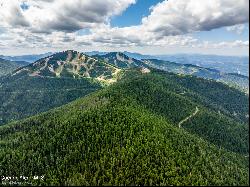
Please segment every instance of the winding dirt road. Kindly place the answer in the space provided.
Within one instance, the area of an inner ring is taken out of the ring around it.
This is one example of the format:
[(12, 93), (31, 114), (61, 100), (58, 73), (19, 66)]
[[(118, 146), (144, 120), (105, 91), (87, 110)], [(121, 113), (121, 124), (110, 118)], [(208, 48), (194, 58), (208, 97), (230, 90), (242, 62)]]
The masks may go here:
[(178, 123), (179, 128), (181, 128), (181, 125), (187, 121), (191, 118), (195, 116), (195, 114), (196, 116), (199, 111), (199, 109), (197, 106), (196, 109), (194, 113), (189, 116)]

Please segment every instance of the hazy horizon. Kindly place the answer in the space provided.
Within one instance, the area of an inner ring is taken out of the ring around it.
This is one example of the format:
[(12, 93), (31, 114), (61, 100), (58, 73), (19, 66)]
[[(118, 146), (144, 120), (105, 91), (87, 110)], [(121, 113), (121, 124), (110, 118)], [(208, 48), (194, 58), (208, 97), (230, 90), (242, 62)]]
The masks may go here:
[[(142, 53), (134, 51), (126, 51), (128, 50), (122, 51), (115, 51), (117, 50), (109, 51), (100, 51), (96, 50), (90, 51), (86, 51), (74, 50), (82, 53), (100, 52), (101, 53), (118, 52), (126, 52), (138, 54), (142, 55), (155, 56), (167, 56), (171, 55), (175, 56), (180, 55), (186, 55), (191, 56), (191, 55), (214, 56), (231, 57), (248, 57), (249, 59), (249, 55), (229, 55), (223, 54), (205, 53), (164, 53), (160, 54)], [(50, 51), (39, 53), (40, 52), (34, 53), (30, 53), (12, 54), (4, 54), (0, 53), (0, 56), (9, 56), (13, 57), (18, 56), (35, 55), (41, 55), (49, 53), (56, 53), (69, 50), (73, 50), (74, 49), (64, 49), (66, 50)]]

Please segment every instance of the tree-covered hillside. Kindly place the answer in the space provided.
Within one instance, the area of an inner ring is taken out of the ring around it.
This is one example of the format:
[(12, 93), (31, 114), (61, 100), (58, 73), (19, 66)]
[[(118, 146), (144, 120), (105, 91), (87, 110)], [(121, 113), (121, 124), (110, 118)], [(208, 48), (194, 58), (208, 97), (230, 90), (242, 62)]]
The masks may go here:
[(128, 78), (132, 72), (130, 72), (124, 82), (123, 82), (115, 86), (120, 88), (116, 90), (115, 95), (117, 99), (128, 97), (132, 98), (139, 104), (158, 115), (164, 116), (170, 123), (178, 126), (179, 122), (186, 117), (194, 113), (197, 107), (199, 111), (195, 117), (182, 124), (182, 128), (183, 128), (204, 138), (212, 143), (230, 150), (243, 153), (247, 153), (249, 148), (248, 139), (248, 116), (249, 112), (248, 97), (236, 89), (230, 88), (224, 84), (188, 76), (181, 76), (156, 70), (153, 70), (153, 72), (149, 74), (139, 75), (137, 77), (133, 71), (134, 78)]
[(143, 67), (147, 67), (147, 65), (143, 62), (140, 60), (139, 60), (129, 57), (123, 53), (119, 52), (112, 52), (110, 53), (109, 53), (101, 55), (93, 55), (92, 57), (100, 60), (113, 65), (118, 68), (126, 69), (128, 68)]
[(11, 61), (0, 58), (0, 77), (8, 74), (20, 67), (27, 65), (28, 65), (28, 63), (23, 61)]
[[(248, 134), (248, 126), (243, 119), (235, 117), (228, 112), (232, 111), (227, 107), (232, 105), (240, 111), (246, 112), (247, 97), (237, 90), (227, 87), (222, 84), (190, 77), (176, 75), (159, 71), (151, 70), (151, 73), (141, 73), (134, 70), (126, 73), (121, 81), (100, 91), (61, 107), (36, 116), (0, 127), (0, 176), (28, 176), (28, 181), (14, 180), (23, 184), (64, 185), (248, 185), (249, 175), (248, 149), (249, 145)], [(223, 103), (213, 97), (219, 92), (206, 93), (205, 89), (214, 88), (218, 91), (222, 85), (220, 96), (228, 97), (237, 94), (240, 98), (226, 99)], [(33, 179), (33, 176), (42, 176), (41, 180)], [(217, 108), (225, 109), (220, 113), (216, 112)], [(239, 99), (243, 102), (236, 105)], [(204, 104), (199, 98), (205, 99)], [(215, 103), (205, 103), (211, 100)], [(194, 93), (198, 97), (191, 97)]]
[(72, 101), (76, 99), (84, 96), (101, 88), (100, 84), (95, 82), (90, 79), (59, 78), (39, 77), (35, 77), (24, 76), (17, 79), (11, 80), (7, 83), (5, 78), (5, 82), (0, 89), (0, 126), (10, 121), (16, 120), (31, 116), (48, 110), (52, 108), (57, 107)]
[(105, 85), (115, 82), (123, 71), (111, 65), (82, 54), (75, 51), (69, 50), (46, 57), (24, 67), (19, 68), (10, 74), (1, 78), (0, 79), (0, 126), (11, 121), (21, 119), (62, 105), (84, 96), (99, 89)]

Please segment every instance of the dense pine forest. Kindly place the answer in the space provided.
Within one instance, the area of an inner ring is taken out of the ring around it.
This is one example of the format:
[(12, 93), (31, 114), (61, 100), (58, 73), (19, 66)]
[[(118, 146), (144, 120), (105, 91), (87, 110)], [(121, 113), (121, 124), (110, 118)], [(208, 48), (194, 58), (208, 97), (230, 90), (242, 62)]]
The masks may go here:
[(57, 107), (72, 101), (76, 99), (84, 96), (101, 88), (102, 86), (98, 83), (92, 80), (81, 79), (65, 78), (38, 77), (37, 77), (24, 76), (19, 78), (9, 77), (3, 79), (6, 84), (0, 88), (0, 103), (2, 104), (0, 107), (0, 126), (8, 122), (24, 118), (42, 112), (44, 112), (52, 108)]
[(0, 58), (0, 77), (8, 74), (12, 72), (18, 68), (29, 64), (28, 62), (22, 61), (11, 61), (4, 59)]
[[(0, 127), (0, 176), (26, 176), (28, 180), (16, 179), (18, 184), (47, 185), (249, 185), (249, 164), (248, 157), (249, 153), (248, 98), (245, 94), (235, 89), (213, 81), (201, 79), (190, 76), (177, 75), (152, 69), (150, 73), (142, 73), (136, 70), (127, 70), (122, 79), (116, 83), (66, 105), (60, 107), (23, 120), (14, 122)], [(34, 179), (34, 175), (39, 177)]]

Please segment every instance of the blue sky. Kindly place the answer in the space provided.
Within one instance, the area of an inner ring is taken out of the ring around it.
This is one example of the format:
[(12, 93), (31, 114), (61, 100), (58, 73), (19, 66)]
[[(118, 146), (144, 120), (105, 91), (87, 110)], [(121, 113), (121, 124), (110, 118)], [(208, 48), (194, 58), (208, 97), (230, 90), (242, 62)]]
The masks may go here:
[(124, 27), (129, 26), (142, 24), (141, 23), (142, 18), (149, 15), (150, 13), (150, 7), (155, 5), (158, 3), (162, 2), (164, 0), (137, 0), (137, 3), (132, 5), (119, 16), (113, 17), (111, 20), (111, 26)]
[(1, 54), (10, 55), (15, 55), (56, 51), (71, 49), (82, 51), (127, 51), (148, 54), (198, 53), (206, 54), (229, 55), (249, 55), (249, 0), (211, 0), (207, 1), (195, 0), (52, 0), (48, 1), (26, 0), (0, 0), (0, 48)]
[(226, 41), (243, 40), (249, 40), (249, 25), (247, 24), (245, 24), (245, 28), (243, 32), (240, 34), (235, 33), (237, 32), (230, 32), (225, 29), (227, 28), (222, 28), (216, 29), (209, 31), (203, 31), (195, 33), (192, 35), (200, 39), (205, 40), (213, 41), (218, 42)]

